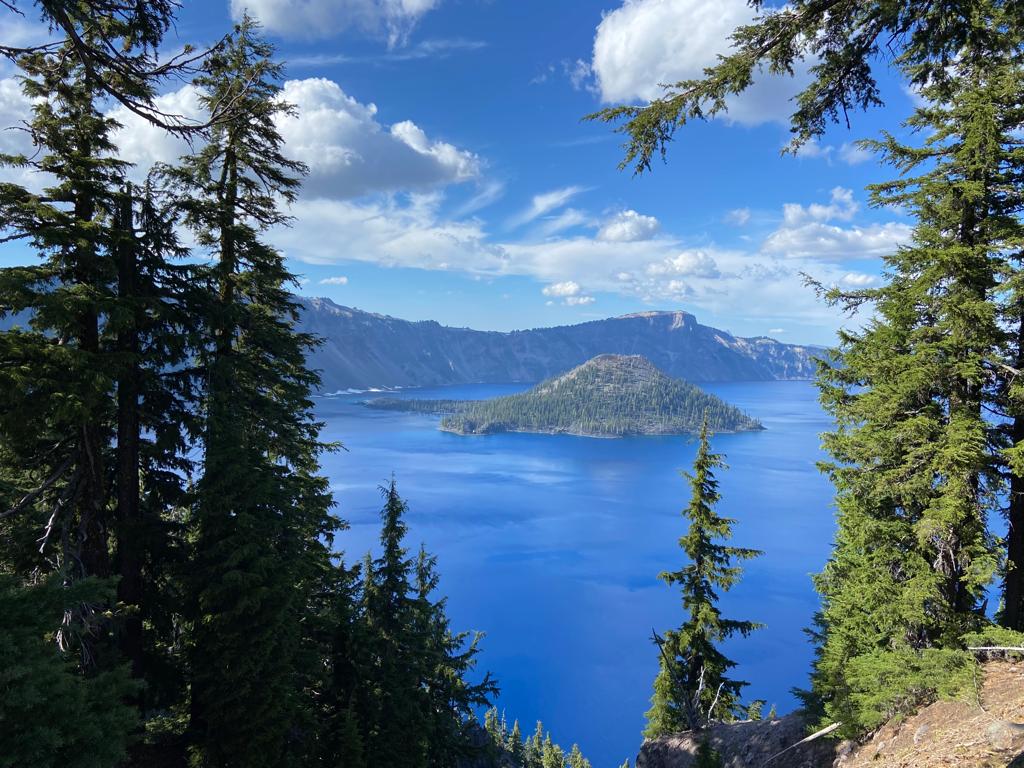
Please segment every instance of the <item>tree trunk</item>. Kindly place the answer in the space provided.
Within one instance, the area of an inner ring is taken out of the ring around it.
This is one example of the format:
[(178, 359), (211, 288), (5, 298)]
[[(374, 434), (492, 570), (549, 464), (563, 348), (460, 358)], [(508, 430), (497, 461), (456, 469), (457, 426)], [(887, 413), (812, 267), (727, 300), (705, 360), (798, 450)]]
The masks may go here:
[[(142, 592), (143, 533), (141, 523), (140, 484), (139, 345), (139, 310), (132, 306), (128, 326), (119, 330), (117, 342), (119, 351), (124, 358), (117, 385), (117, 444), (118, 448), (117, 489), (117, 565), (120, 576), (117, 599), (130, 608), (119, 639), (122, 654), (130, 663), (133, 676), (141, 678), (143, 663), (143, 639), (141, 610)], [(118, 297), (125, 302), (137, 301), (137, 257), (133, 240), (132, 195), (130, 184), (124, 192), (120, 204), (118, 228), (122, 238), (118, 248)]]

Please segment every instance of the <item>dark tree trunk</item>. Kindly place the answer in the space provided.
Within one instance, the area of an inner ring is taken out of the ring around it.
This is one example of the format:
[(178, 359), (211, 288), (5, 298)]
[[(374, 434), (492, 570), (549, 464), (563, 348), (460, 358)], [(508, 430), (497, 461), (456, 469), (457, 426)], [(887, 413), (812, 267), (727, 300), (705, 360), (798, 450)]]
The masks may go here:
[[(142, 568), (144, 548), (140, 501), (140, 478), (139, 351), (139, 310), (133, 306), (129, 313), (130, 319), (127, 326), (119, 330), (117, 343), (124, 360), (117, 383), (117, 444), (118, 448), (117, 487), (117, 565), (120, 578), (118, 585), (118, 600), (130, 608), (119, 638), (122, 655), (130, 662), (133, 676), (141, 678), (143, 665), (142, 588)], [(122, 239), (118, 247), (118, 297), (129, 304), (137, 300), (137, 257), (132, 235), (132, 199), (130, 185), (121, 198), (118, 227)]]

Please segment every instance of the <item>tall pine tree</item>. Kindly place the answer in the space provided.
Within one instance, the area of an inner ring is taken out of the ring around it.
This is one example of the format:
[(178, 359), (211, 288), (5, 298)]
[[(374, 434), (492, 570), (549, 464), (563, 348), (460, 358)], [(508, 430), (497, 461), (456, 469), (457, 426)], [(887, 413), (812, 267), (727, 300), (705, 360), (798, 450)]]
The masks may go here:
[(925, 103), (907, 123), (925, 138), (921, 146), (909, 146), (890, 136), (870, 144), (901, 172), (900, 179), (873, 187), (874, 203), (904, 207), (917, 219), (911, 243), (886, 258), (887, 282), (882, 288), (845, 295), (833, 291), (829, 297), (852, 308), (871, 301), (876, 313), (863, 331), (843, 333), (833, 361), (821, 369), (822, 400), (838, 425), (824, 443), (833, 460), (826, 467), (836, 487), (839, 528), (832, 557), (817, 582), (823, 601), (813, 686), (829, 720), (841, 720), (849, 734), (874, 727), (891, 715), (956, 685), (970, 659), (959, 653), (965, 635), (986, 625), (985, 594), (1000, 559), (987, 523), (1001, 512), (1003, 448), (1014, 461), (1019, 449), (991, 413), (1006, 405), (1004, 370), (999, 353), (1006, 340), (999, 296), (1005, 253), (1019, 251), (1022, 242), (1019, 140), (1013, 135), (1020, 120), (1017, 53), (1020, 37), (1007, 34), (999, 4), (978, 3), (951, 75), (923, 88)]
[(668, 584), (680, 586), (686, 620), (678, 629), (667, 632), (663, 640), (655, 637), (659, 650), (659, 668), (644, 736), (651, 738), (685, 730), (699, 730), (710, 720), (729, 719), (740, 711), (739, 696), (746, 683), (728, 677), (728, 671), (736, 665), (718, 649), (721, 642), (735, 635), (746, 636), (759, 627), (757, 623), (723, 618), (718, 606), (720, 590), (728, 590), (738, 582), (741, 571), (735, 562), (759, 556), (758, 550), (730, 546), (721, 542), (731, 538), (733, 520), (719, 516), (713, 508), (720, 500), (715, 470), (724, 467), (723, 455), (712, 452), (706, 417), (701, 430), (692, 474), (687, 474), (692, 493), (690, 503), (682, 514), (689, 522), (688, 532), (678, 540), (690, 563), (676, 571), (662, 572), (659, 577)]
[(287, 288), (294, 282), (279, 253), (261, 239), (267, 229), (288, 222), (280, 207), (293, 199), (305, 167), (284, 157), (274, 118), (291, 110), (279, 97), (280, 66), (272, 61), (273, 49), (246, 18), (222, 48), (207, 60), (205, 73), (195, 82), (210, 115), (229, 102), (238, 106), (238, 116), (216, 124), (207, 144), (175, 168), (163, 168), (161, 177), (179, 191), (179, 209), (199, 244), (215, 261), (208, 274), (213, 288), (206, 312), (208, 335), (199, 358), (205, 374), (203, 465), (193, 507), (194, 557), (190, 565), (191, 619), (191, 735), (193, 764), (204, 766), (285, 766), (301, 760), (313, 749), (314, 714), (304, 692), (320, 676), (319, 661), (306, 652), (305, 624), (313, 594), (332, 578), (329, 543), (338, 524), (330, 515), (326, 480), (318, 475), (318, 456), (327, 446), (320, 442), (309, 393), (318, 378), (304, 364), (313, 339), (294, 330), (298, 308)]

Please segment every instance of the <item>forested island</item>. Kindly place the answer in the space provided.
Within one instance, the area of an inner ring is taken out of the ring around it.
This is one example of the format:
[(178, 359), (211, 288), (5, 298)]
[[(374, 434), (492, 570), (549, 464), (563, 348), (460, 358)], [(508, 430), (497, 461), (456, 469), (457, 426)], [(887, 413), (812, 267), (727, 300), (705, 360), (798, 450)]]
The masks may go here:
[(643, 356), (599, 355), (564, 374), (547, 379), (524, 393), (486, 400), (428, 400), (378, 398), (365, 403), (370, 408), (442, 414), (441, 429), (460, 434), (489, 434), (503, 432), (557, 433), (601, 437), (697, 433), (706, 413), (711, 430), (718, 432), (737, 432), (764, 429), (759, 422), (715, 396), (688, 382), (665, 375)]

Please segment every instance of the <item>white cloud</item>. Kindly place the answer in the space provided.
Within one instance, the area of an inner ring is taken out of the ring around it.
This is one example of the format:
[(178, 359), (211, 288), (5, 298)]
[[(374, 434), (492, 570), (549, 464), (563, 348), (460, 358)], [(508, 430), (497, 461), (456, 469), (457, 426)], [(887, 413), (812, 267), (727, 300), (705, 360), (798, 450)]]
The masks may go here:
[(824, 205), (816, 203), (805, 206), (793, 203), (784, 205), (784, 223), (789, 227), (809, 221), (823, 222), (837, 219), (845, 221), (851, 220), (860, 208), (854, 199), (852, 190), (836, 186), (831, 192), (830, 204)]
[(349, 280), (347, 276), (334, 276), (319, 280), (319, 285), (334, 285), (339, 286), (348, 284)]
[(387, 129), (376, 119), (377, 105), (360, 103), (348, 95), (334, 82), (323, 78), (310, 78), (285, 82), (282, 97), (299, 110), (295, 117), (281, 116), (278, 126), (290, 156), (307, 164), (311, 170), (304, 186), (305, 194), (349, 198), (373, 192), (423, 188), (475, 179), (480, 171), (479, 157), (448, 143), (429, 139), (423, 130), (411, 121), (400, 121)]
[(797, 157), (816, 159), (824, 159), (830, 161), (835, 148), (831, 145), (822, 145), (817, 138), (813, 138), (800, 146), (796, 152)]
[[(756, 12), (743, 0), (624, 0), (622, 5), (602, 18), (594, 39), (592, 66), (602, 100), (608, 102), (651, 100), (664, 95), (661, 85), (702, 76), (704, 68), (715, 65), (718, 55), (729, 52), (731, 34), (737, 26), (751, 22)], [(754, 84), (740, 96), (730, 100), (726, 119), (745, 124), (787, 120), (795, 107), (789, 101), (807, 79), (805, 70), (800, 68), (795, 77), (756, 75)]]
[[(296, 115), (279, 115), (277, 122), (287, 155), (308, 165), (310, 171), (303, 185), (303, 195), (350, 198), (374, 192), (421, 189), (472, 180), (480, 175), (481, 161), (476, 155), (445, 142), (431, 139), (411, 120), (399, 121), (388, 128), (377, 121), (377, 105), (361, 103), (346, 94), (336, 82), (322, 78), (285, 81), (281, 97), (296, 108)], [(125, 158), (140, 165), (140, 172), (156, 161), (173, 162), (189, 150), (185, 143), (120, 106), (110, 113), (125, 127), (114, 137)], [(164, 111), (197, 120), (202, 116), (198, 92), (189, 85), (157, 98), (157, 105)]]
[(780, 255), (787, 258), (837, 261), (851, 259), (879, 258), (892, 253), (901, 245), (909, 241), (912, 230), (908, 225), (896, 222), (846, 228), (817, 222), (810, 222), (794, 227), (783, 227), (772, 233), (765, 241), (761, 249), (766, 253)]
[(597, 234), (599, 240), (614, 242), (631, 242), (651, 239), (660, 231), (660, 224), (656, 217), (639, 214), (633, 210), (625, 210), (616, 214), (604, 222)]
[(546, 286), (542, 290), (543, 295), (557, 297), (573, 297), (581, 293), (581, 286), (574, 281), (570, 280)]
[(714, 258), (706, 251), (686, 251), (667, 258), (659, 262), (650, 264), (647, 269), (648, 274), (655, 275), (671, 275), (714, 279), (721, 276), (718, 266)]
[[(855, 215), (855, 199), (838, 189), (826, 203), (791, 206), (790, 223), (783, 218), (761, 246), (729, 250), (710, 244), (695, 248), (668, 234), (647, 240), (607, 241), (594, 234), (558, 235), (543, 239), (500, 238), (479, 219), (447, 218), (441, 193), (390, 196), (369, 201), (302, 199), (294, 206), (295, 229), (274, 232), (275, 244), (297, 260), (320, 264), (343, 264), (358, 261), (388, 266), (457, 271), (480, 277), (525, 276), (539, 282), (543, 296), (554, 304), (582, 306), (592, 303), (599, 292), (630, 296), (660, 307), (684, 303), (687, 308), (736, 317), (762, 327), (791, 327), (793, 322), (832, 328), (840, 322), (836, 314), (803, 285), (802, 273), (809, 273), (826, 285), (854, 285), (862, 271), (851, 269), (856, 260), (887, 252), (900, 233), (901, 224), (858, 225), (843, 218)], [(811, 227), (825, 227), (831, 242), (809, 244), (799, 239)]]
[(849, 272), (841, 277), (838, 282), (842, 285), (853, 287), (867, 287), (873, 285), (878, 282), (878, 276), (854, 272)]
[(592, 64), (582, 59), (577, 59), (572, 62), (567, 61), (563, 63), (563, 69), (574, 90), (589, 90), (593, 88), (592, 80), (593, 74)]
[(750, 208), (738, 208), (729, 211), (724, 218), (725, 222), (738, 226), (744, 226), (750, 221), (752, 214)]
[(505, 183), (494, 180), (486, 180), (478, 183), (476, 192), (458, 208), (455, 215), (460, 218), (490, 206), (505, 194)]
[(591, 225), (593, 222), (592, 218), (584, 212), (574, 208), (568, 208), (557, 215), (546, 217), (538, 228), (540, 233), (545, 236), (550, 236), (572, 228), (587, 225)]
[(786, 332), (784, 328), (769, 328), (768, 333), (773, 334), (782, 334)]
[(566, 298), (564, 303), (569, 306), (581, 306), (591, 304), (597, 300), (591, 296), (572, 296)]
[(893, 252), (900, 245), (909, 241), (912, 230), (909, 225), (899, 222), (876, 223), (864, 226), (841, 226), (831, 223), (835, 221), (850, 222), (860, 210), (851, 190), (836, 186), (831, 192), (830, 203), (804, 205), (793, 203), (784, 205), (782, 224), (766, 238), (761, 248), (762, 252), (787, 258), (836, 261), (882, 257)]
[[(546, 286), (542, 289), (542, 294), (554, 298), (561, 298), (564, 305), (569, 306), (584, 306), (595, 302), (595, 297), (588, 295), (583, 295), (581, 286), (573, 280), (570, 280)], [(550, 301), (546, 304), (553, 305), (554, 301)]]
[(262, 23), (268, 30), (286, 37), (306, 39), (322, 39), (334, 36), (351, 29), (386, 37), (389, 46), (403, 44), (420, 18), (440, 4), (440, 0), (230, 0), (232, 16), (237, 20), (247, 11)]
[(521, 226), (562, 207), (570, 200), (584, 190), (578, 186), (570, 186), (535, 195), (532, 199), (530, 205), (509, 221), (510, 226)]
[(839, 150), (839, 156), (847, 165), (855, 165), (863, 163), (873, 159), (874, 155), (868, 150), (860, 147), (853, 143), (846, 142), (842, 144)]

